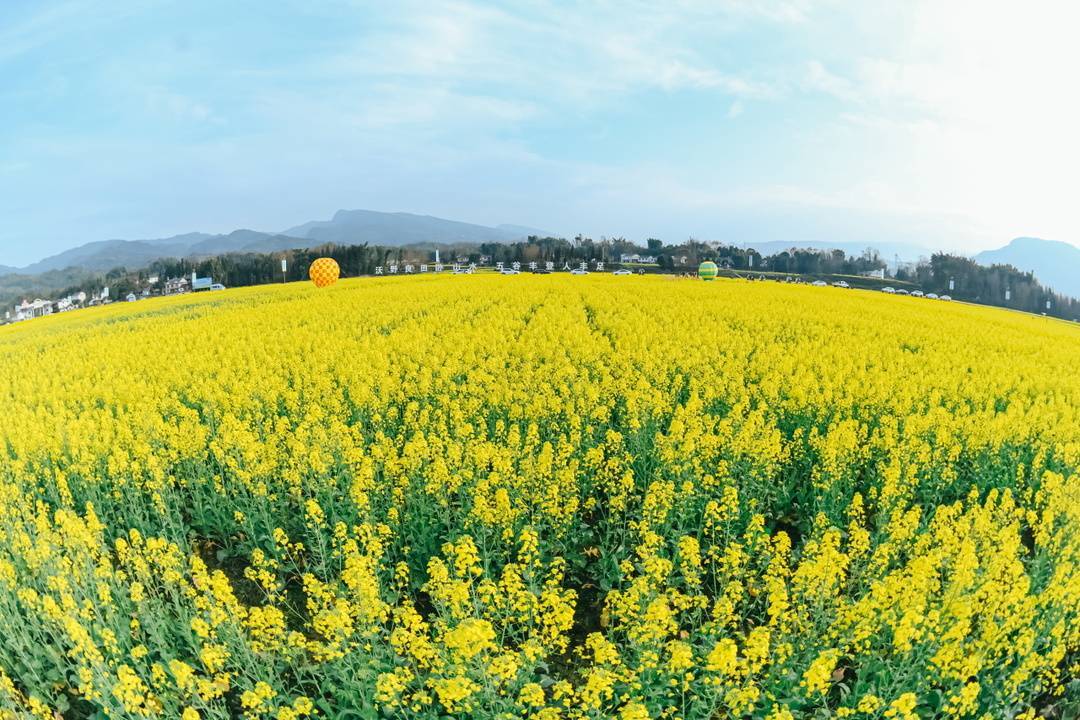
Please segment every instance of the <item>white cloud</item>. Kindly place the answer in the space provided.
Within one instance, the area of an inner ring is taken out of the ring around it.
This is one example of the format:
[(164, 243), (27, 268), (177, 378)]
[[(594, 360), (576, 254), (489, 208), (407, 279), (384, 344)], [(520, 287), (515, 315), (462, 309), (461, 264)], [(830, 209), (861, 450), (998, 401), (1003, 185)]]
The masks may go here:
[[(358, 40), (354, 47), (320, 63), (319, 70), (341, 78), (376, 78), (384, 85), (396, 82), (405, 88), (434, 84), (447, 88), (452, 84), (489, 86), (491, 94), (542, 97), (549, 103), (595, 106), (644, 90), (704, 90), (742, 97), (767, 97), (776, 93), (766, 82), (717, 67), (680, 43), (678, 36), (695, 27), (694, 18), (712, 18), (717, 11), (697, 3), (684, 3), (669, 7), (633, 3), (615, 8), (593, 5), (555, 5), (520, 6), (513, 12), (462, 2), (440, 2), (425, 5), (422, 12), (408, 13), (390, 34)], [(724, 18), (749, 12), (742, 2), (721, 3)]]
[(657, 88), (667, 91), (686, 89), (715, 89), (732, 96), (753, 97), (766, 97), (773, 94), (773, 90), (764, 84), (722, 72), (701, 62), (694, 62), (673, 49), (660, 47), (651, 39), (638, 35), (613, 35), (606, 38), (600, 43), (603, 53), (597, 69), (601, 76), (614, 81), (620, 89), (628, 91), (650, 88)]
[(803, 81), (803, 87), (808, 90), (822, 92), (842, 100), (849, 101), (857, 100), (859, 96), (854, 84), (850, 80), (830, 72), (819, 60), (810, 60), (806, 65), (806, 69)]

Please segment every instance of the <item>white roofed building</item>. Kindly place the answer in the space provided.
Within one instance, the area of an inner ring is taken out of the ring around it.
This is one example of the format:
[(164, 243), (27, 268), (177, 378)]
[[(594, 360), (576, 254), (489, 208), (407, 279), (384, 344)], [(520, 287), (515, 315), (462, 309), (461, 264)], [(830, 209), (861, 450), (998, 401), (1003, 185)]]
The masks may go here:
[(51, 301), (38, 298), (32, 301), (23, 300), (23, 302), (15, 307), (14, 320), (19, 321), (40, 317), (52, 314), (54, 310), (54, 305)]

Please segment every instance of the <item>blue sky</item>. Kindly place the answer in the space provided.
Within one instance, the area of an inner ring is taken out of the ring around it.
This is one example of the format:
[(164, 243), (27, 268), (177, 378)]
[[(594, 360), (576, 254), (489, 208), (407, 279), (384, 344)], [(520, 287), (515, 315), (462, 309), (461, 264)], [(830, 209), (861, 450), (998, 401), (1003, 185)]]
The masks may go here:
[(1079, 13), (1060, 2), (846, 2), (830, 0), (521, 3), (202, 0), (4, 0), (0, 5), (0, 264), (21, 265), (89, 240), (160, 237), (189, 231), (278, 230), (346, 208), (417, 212), (484, 224), (516, 223), (558, 233), (747, 242), (776, 240), (901, 241), (968, 252), (1002, 245), (1016, 235), (1038, 235), (1080, 244), (1080, 216), (1074, 211), (1080, 118), (1073, 73), (1080, 60), (1072, 35)]

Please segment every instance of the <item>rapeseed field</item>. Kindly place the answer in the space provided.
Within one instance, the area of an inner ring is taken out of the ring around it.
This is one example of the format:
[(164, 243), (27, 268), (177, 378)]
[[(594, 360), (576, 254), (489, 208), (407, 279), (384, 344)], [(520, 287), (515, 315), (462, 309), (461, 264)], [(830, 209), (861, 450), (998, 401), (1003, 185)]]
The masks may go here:
[(660, 277), (447, 276), (348, 280), (324, 291), (300, 283), (110, 306), (0, 328), (0, 718), (536, 718), (541, 720), (767, 718), (1066, 718), (1076, 708), (1080, 655), (1080, 328), (1051, 320), (977, 307), (835, 289), (722, 280), (709, 283)]

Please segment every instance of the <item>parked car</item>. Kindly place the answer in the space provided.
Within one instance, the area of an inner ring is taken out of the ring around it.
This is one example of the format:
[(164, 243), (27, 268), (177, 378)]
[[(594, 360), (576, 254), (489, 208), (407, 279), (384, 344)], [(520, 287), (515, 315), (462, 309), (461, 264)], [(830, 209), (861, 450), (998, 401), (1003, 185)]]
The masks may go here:
[(846, 281), (840, 280), (833, 283), (834, 287), (846, 288), (850, 288), (850, 286)]
[(502, 275), (515, 275), (520, 274), (521, 271), (510, 268), (504, 268), (500, 271)]
[(915, 290), (910, 293), (912, 297), (924, 297), (924, 293), (923, 292), (919, 290)]
[(880, 290), (884, 293), (891, 294), (895, 294), (896, 292), (895, 288), (894, 288), (890, 286), (886, 286)]
[(611, 274), (622, 276), (628, 275), (632, 275), (634, 273), (629, 269), (625, 269), (620, 269), (616, 270)]
[(925, 295), (926, 298), (931, 299), (938, 299), (939, 297), (937, 294), (933, 293), (929, 293)]
[(817, 280), (812, 283), (813, 286), (819, 287), (823, 287), (828, 286), (826, 282), (821, 280)]
[(209, 290), (214, 291), (224, 290), (227, 288), (222, 284), (216, 283), (211, 284)]
[(943, 301), (950, 301), (952, 300), (951, 296), (947, 295), (942, 295), (938, 298)]
[(578, 268), (570, 270), (570, 274), (575, 275), (585, 275), (589, 274), (589, 271)]
[(902, 288), (896, 290), (896, 294), (901, 295), (908, 295), (911, 293), (907, 290)]

